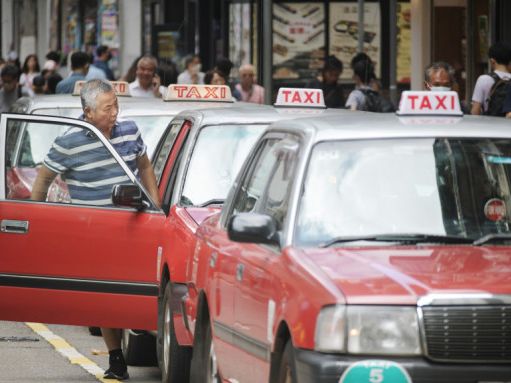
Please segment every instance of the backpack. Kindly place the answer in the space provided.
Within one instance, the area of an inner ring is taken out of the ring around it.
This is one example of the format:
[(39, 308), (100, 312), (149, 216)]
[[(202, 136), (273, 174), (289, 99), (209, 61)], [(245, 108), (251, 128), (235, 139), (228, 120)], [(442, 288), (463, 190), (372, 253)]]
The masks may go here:
[(493, 116), (497, 116), (504, 117), (505, 115), (502, 110), (508, 91), (511, 91), (511, 79), (504, 79), (499, 77), (495, 72), (491, 72), (489, 75), (494, 79), (494, 83), (491, 88), (488, 99), (488, 105), (487, 110), (483, 113), (486, 115)]
[(381, 113), (390, 113), (395, 112), (395, 108), (392, 103), (377, 92), (373, 90), (367, 89), (358, 89), (363, 93), (365, 97), (365, 106), (363, 110), (365, 111)]

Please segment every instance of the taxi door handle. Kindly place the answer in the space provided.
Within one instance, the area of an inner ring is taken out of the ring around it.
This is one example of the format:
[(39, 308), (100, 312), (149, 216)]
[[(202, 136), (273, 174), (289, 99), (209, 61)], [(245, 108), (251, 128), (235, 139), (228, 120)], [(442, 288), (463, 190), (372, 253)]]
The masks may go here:
[(7, 220), (5, 219), (0, 221), (0, 232), (5, 233), (9, 233), (24, 234), (28, 233), (29, 225), (29, 221)]
[(245, 266), (241, 263), (237, 265), (236, 272), (236, 279), (241, 282), (243, 279), (243, 274)]

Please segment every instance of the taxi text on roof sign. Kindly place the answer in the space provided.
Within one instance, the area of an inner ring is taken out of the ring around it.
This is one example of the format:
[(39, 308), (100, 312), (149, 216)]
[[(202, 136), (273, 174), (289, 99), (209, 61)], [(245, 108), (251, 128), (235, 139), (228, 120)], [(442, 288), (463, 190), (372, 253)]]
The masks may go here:
[(324, 101), (323, 91), (320, 89), (308, 89), (286, 88), (280, 88), (274, 106), (287, 107), (305, 107), (326, 108)]
[(442, 92), (422, 91), (404, 91), (401, 97), (399, 109), (396, 113), (402, 116), (411, 115), (432, 116), (462, 116), (463, 114), (460, 107), (460, 104), (457, 92), (453, 91)]
[(188, 85), (184, 84), (176, 85), (169, 85), (164, 101), (197, 101), (220, 102), (233, 102), (230, 87), (223, 85)]
[[(116, 95), (119, 96), (130, 96), (129, 87), (128, 83), (124, 81), (110, 81), (109, 83), (111, 84), (113, 88)], [(86, 81), (81, 80), (76, 82), (73, 91), (73, 95), (75, 96), (79, 96), (82, 88), (87, 81)]]

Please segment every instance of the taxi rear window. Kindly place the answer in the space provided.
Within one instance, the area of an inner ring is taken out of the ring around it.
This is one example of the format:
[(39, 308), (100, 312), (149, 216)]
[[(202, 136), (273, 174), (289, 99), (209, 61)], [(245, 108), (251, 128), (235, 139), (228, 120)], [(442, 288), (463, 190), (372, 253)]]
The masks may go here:
[(71, 107), (67, 108), (48, 108), (34, 109), (31, 114), (37, 114), (51, 116), (67, 117), (72, 118), (76, 118), (80, 117), (83, 113), (82, 107)]

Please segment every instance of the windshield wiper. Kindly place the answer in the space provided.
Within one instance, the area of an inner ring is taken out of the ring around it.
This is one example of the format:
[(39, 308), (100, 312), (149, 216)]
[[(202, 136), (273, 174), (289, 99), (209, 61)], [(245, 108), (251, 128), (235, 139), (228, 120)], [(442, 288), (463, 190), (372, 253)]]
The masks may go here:
[(360, 241), (389, 242), (397, 242), (401, 244), (433, 243), (452, 244), (472, 244), (473, 240), (469, 238), (456, 236), (435, 235), (429, 234), (386, 234), (362, 236), (338, 237), (319, 245), (321, 247), (328, 247), (335, 244), (342, 243)]
[(222, 205), (225, 201), (225, 199), (211, 199), (197, 206), (202, 207), (206, 207), (210, 205)]
[(473, 245), (478, 246), (490, 243), (499, 242), (511, 241), (511, 234), (507, 233), (491, 233), (493, 234), (488, 234), (481, 237), (473, 242)]

